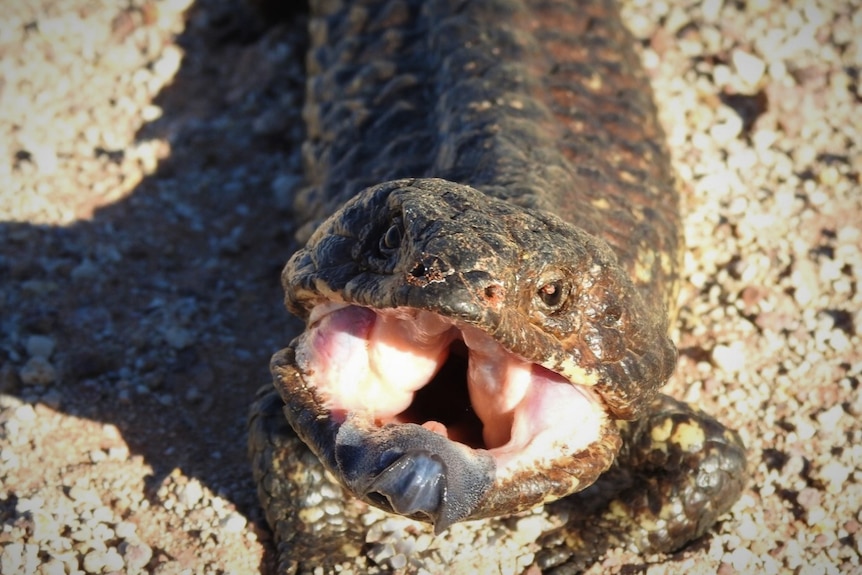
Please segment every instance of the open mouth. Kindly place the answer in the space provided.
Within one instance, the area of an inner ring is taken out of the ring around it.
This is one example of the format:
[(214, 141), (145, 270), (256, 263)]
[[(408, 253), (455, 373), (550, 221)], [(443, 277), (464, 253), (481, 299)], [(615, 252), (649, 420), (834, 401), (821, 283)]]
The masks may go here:
[(308, 327), (296, 345), (296, 361), (307, 385), (313, 388), (333, 420), (355, 419), (376, 427), (412, 423), (475, 450), (484, 450), (495, 460), (497, 479), (513, 476), (526, 469), (540, 470), (557, 460), (579, 452), (600, 440), (607, 415), (594, 391), (506, 350), (489, 335), (475, 327), (426, 311), (403, 307), (382, 310), (335, 302), (317, 304), (310, 313)]

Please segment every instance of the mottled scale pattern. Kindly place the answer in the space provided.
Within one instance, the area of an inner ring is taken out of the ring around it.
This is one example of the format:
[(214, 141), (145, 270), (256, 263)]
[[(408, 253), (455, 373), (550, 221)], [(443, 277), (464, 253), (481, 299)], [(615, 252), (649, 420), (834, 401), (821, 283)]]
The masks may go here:
[[(433, 176), (468, 184), (486, 193), (526, 206), (549, 210), (610, 243), (659, 314), (671, 308), (675, 299), (681, 246), (677, 192), (648, 85), (632, 46), (632, 39), (619, 20), (612, 2), (523, 2), (500, 0), (482, 2), (389, 0), (350, 3), (323, 2), (316, 6), (307, 65), (309, 76), (304, 115), (309, 130), (303, 152), (309, 186), (299, 204), (301, 213), (317, 222), (365, 187), (403, 177)], [(495, 50), (490, 53), (486, 43), (464, 41), (484, 35), (496, 35)]]
[[(299, 192), (295, 209), (305, 226), (298, 236), (304, 241), (327, 218), (363, 189), (401, 178), (444, 178), (519, 206), (549, 212), (607, 242), (641, 294), (644, 315), (667, 328), (674, 315), (682, 247), (678, 194), (648, 83), (614, 4), (607, 0), (552, 1), (376, 0), (312, 0), (306, 100), (303, 113), (308, 135), (302, 151), (307, 185)], [(612, 468), (591, 488), (547, 506), (544, 513), (556, 527), (543, 535), (534, 566), (546, 572), (571, 573), (584, 568), (609, 546), (626, 545), (648, 552), (673, 550), (707, 530), (738, 496), (745, 479), (744, 447), (736, 434), (699, 411), (664, 396), (622, 388), (620, 417), (644, 416), (633, 422), (619, 421), (623, 446)], [(277, 536), (281, 570), (292, 572), (339, 569), (358, 560), (358, 572), (375, 571), (361, 558), (369, 546), (357, 528), (364, 520), (354, 502), (335, 503), (338, 484), (319, 466), (283, 420), (277, 395), (264, 393), (251, 412), (250, 445), (263, 506)], [(532, 246), (527, 242), (516, 247), (529, 255)], [(291, 476), (292, 485), (283, 485), (283, 476)]]

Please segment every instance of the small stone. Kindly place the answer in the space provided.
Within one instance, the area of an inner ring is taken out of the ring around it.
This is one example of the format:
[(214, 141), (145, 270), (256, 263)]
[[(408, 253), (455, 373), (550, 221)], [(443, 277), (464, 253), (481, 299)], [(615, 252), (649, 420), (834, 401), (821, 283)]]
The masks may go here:
[(50, 337), (42, 335), (32, 335), (28, 337), (25, 345), (27, 352), (31, 357), (41, 357), (47, 359), (50, 357), (54, 350), (56, 345), (54, 339)]
[(758, 536), (758, 525), (749, 517), (744, 517), (741, 521), (737, 531), (741, 538), (753, 540)]
[(70, 276), (73, 281), (87, 281), (92, 280), (98, 276), (99, 272), (99, 268), (90, 259), (85, 259), (71, 270)]
[(36, 356), (30, 358), (26, 364), (20, 369), (19, 376), (22, 382), (27, 385), (48, 385), (54, 382), (56, 378), (56, 371), (52, 364), (43, 357)]
[(806, 419), (799, 419), (796, 423), (796, 433), (798, 438), (802, 441), (806, 441), (812, 438), (817, 433), (817, 429), (811, 422)]
[(719, 86), (723, 86), (730, 83), (730, 79), (732, 75), (730, 70), (727, 66), (719, 64), (714, 67), (712, 72), (713, 76), (714, 83)]
[(127, 521), (123, 521), (116, 524), (114, 528), (116, 535), (121, 538), (126, 539), (136, 537), (136, 531), (137, 527), (134, 523)]
[(395, 555), (395, 549), (393, 544), (389, 543), (374, 545), (368, 554), (368, 555), (371, 560), (378, 565), (384, 565), (389, 559)]
[(817, 420), (821, 427), (821, 431), (832, 434), (837, 431), (837, 426), (839, 421), (845, 413), (841, 405), (836, 405), (831, 408), (817, 415)]
[(737, 49), (732, 52), (731, 59), (737, 74), (748, 86), (755, 87), (761, 80), (766, 70), (766, 65), (763, 60), (740, 49)]
[(203, 496), (203, 490), (199, 481), (192, 479), (184, 486), (180, 488), (178, 495), (178, 501), (187, 508), (192, 508), (200, 501)]
[(840, 174), (838, 170), (835, 166), (826, 166), (818, 175), (818, 179), (821, 184), (828, 186), (833, 186), (839, 182), (840, 178)]
[(182, 61), (182, 54), (178, 47), (168, 45), (163, 50), (161, 57), (154, 63), (152, 68), (154, 74), (164, 81), (168, 81), (174, 77), (180, 66)]
[(796, 501), (804, 510), (812, 509), (819, 506), (822, 502), (823, 498), (819, 491), (811, 487), (806, 487), (800, 491), (796, 497)]
[[(100, 505), (93, 510), (93, 520), (103, 523), (113, 523), (114, 519), (114, 513), (110, 507), (105, 507), (104, 505)], [(114, 535), (113, 530), (109, 530), (112, 532), (107, 537), (113, 537)], [(101, 528), (109, 529), (105, 524)]]
[(146, 544), (141, 542), (130, 544), (124, 542), (119, 547), (125, 561), (126, 568), (131, 571), (141, 570), (145, 568), (152, 558), (153, 553), (151, 548)]
[(104, 451), (97, 449), (89, 451), (89, 458), (92, 463), (98, 463), (106, 460), (107, 457)]
[(716, 345), (712, 351), (712, 358), (716, 365), (725, 371), (731, 373), (736, 373), (741, 371), (745, 368), (746, 360), (745, 351), (743, 345), (739, 342), (735, 342), (730, 345)]
[(220, 526), (225, 532), (232, 533), (239, 533), (245, 528), (247, 521), (245, 517), (236, 512), (232, 512), (220, 522)]
[(59, 524), (53, 515), (43, 510), (41, 507), (31, 513), (32, 527), (32, 541), (36, 543), (47, 542), (56, 539), (59, 534), (62, 530), (63, 526)]
[(704, 0), (701, 6), (701, 10), (703, 17), (706, 22), (715, 22), (718, 20), (723, 4), (723, 0)]
[(127, 446), (116, 446), (114, 447), (110, 447), (107, 452), (108, 459), (115, 461), (124, 461), (128, 459), (130, 453)]
[(56, 151), (53, 147), (46, 145), (31, 145), (29, 151), (34, 162), (42, 174), (49, 175), (55, 173), (58, 167), (58, 159)]
[(853, 471), (853, 469), (837, 461), (829, 461), (820, 471), (820, 475), (828, 481), (828, 485), (827, 490), (831, 493), (836, 494), (841, 493), (848, 478)]
[(823, 507), (815, 506), (808, 510), (806, 515), (805, 520), (808, 525), (812, 527), (816, 526), (820, 524), (826, 519), (828, 515)]
[(651, 38), (655, 32), (656, 25), (655, 21), (640, 14), (634, 12), (628, 19), (627, 23), (630, 30), (635, 37), (641, 40), (643, 40)]
[(545, 527), (543, 517), (535, 514), (518, 519), (516, 529), (512, 535), (515, 542), (520, 546), (525, 546), (538, 539)]
[(801, 259), (794, 264), (794, 269), (791, 275), (791, 282), (794, 288), (793, 296), (800, 307), (805, 307), (819, 295), (818, 274), (815, 265), (809, 260), (805, 259)]
[(86, 487), (81, 486), (80, 484), (76, 484), (69, 489), (68, 495), (73, 501), (79, 504), (83, 504), (87, 507), (101, 506), (102, 503), (98, 493)]
[(36, 413), (31, 404), (24, 404), (15, 408), (14, 413), (15, 419), (22, 422), (33, 422), (36, 418)]
[(10, 543), (3, 546), (0, 555), (0, 572), (5, 573), (16, 573), (21, 572), (23, 562), (24, 548), (23, 543)]
[(710, 134), (719, 144), (725, 144), (737, 138), (741, 133), (743, 129), (743, 123), (741, 117), (735, 114), (730, 114), (723, 123), (713, 125), (710, 129)]
[(104, 555), (104, 570), (110, 572), (114, 572), (123, 570), (125, 566), (125, 562), (123, 558), (114, 547), (110, 547)]
[(193, 343), (194, 339), (193, 334), (188, 330), (179, 326), (171, 325), (164, 329), (162, 334), (166, 342), (174, 349), (184, 349)]
[(150, 105), (144, 106), (141, 111), (141, 117), (144, 122), (153, 122), (158, 119), (163, 115), (163, 109), (159, 106), (151, 104)]
[(93, 549), (84, 556), (83, 563), (83, 568), (85, 572), (93, 574), (100, 574), (106, 565), (106, 554), (105, 552)]
[(756, 558), (750, 550), (741, 547), (736, 549), (731, 553), (730, 562), (739, 573), (748, 573), (752, 572)]
[(52, 557), (40, 565), (38, 571), (39, 575), (66, 575), (67, 572), (64, 563), (59, 559)]

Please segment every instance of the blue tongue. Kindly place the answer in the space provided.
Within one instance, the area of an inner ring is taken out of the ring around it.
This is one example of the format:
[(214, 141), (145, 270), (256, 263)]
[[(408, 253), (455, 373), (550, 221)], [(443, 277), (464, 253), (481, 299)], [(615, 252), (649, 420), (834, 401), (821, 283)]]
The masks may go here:
[(354, 493), (367, 501), (404, 516), (432, 521), (437, 535), (454, 523), (471, 515), (493, 482), (496, 463), (487, 452), (471, 450), (423, 427), (413, 424), (388, 425), (381, 428), (363, 429), (353, 425), (349, 420), (340, 426), (336, 438), (335, 457), (344, 480)]
[(376, 493), (385, 497), (389, 502), (395, 512), (403, 515), (410, 516), (421, 513), (434, 520), (436, 512), (441, 506), (441, 499), (446, 496), (445, 477), (445, 467), (439, 459), (430, 453), (422, 451), (413, 451), (402, 456), (376, 477), (367, 488), (368, 496)]

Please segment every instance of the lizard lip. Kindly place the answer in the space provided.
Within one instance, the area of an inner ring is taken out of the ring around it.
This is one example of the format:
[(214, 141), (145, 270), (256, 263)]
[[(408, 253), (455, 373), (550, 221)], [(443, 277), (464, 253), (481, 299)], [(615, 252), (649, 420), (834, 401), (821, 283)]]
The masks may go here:
[(308, 327), (296, 345), (296, 364), (331, 418), (343, 421), (349, 417), (379, 427), (394, 424), (416, 424), (470, 448), (486, 451), (495, 461), (497, 478), (515, 475), (527, 469), (539, 469), (561, 457), (582, 451), (600, 439), (607, 416), (595, 392), (510, 352), (481, 330), (427, 311), (412, 308), (374, 309), (337, 302), (318, 303), (310, 312)]

